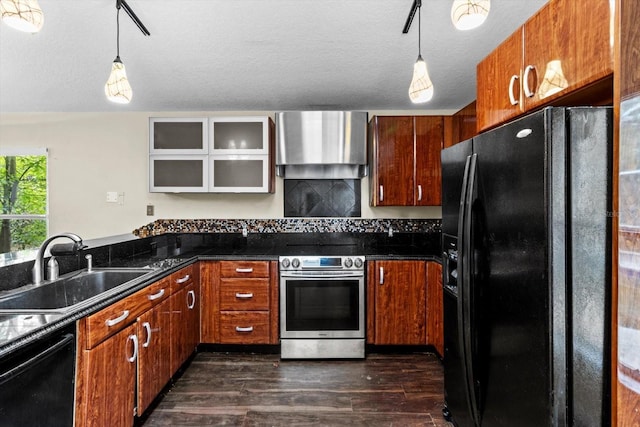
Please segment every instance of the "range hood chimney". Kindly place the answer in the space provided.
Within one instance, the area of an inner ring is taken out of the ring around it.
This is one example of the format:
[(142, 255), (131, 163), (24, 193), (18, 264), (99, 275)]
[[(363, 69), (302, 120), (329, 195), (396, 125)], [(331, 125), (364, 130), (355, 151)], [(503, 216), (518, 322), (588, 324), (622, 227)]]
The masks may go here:
[(367, 176), (367, 125), (368, 119), (367, 112), (333, 111), (276, 112), (276, 134), (277, 138), (276, 157), (277, 175), (284, 178), (297, 179), (352, 179)]

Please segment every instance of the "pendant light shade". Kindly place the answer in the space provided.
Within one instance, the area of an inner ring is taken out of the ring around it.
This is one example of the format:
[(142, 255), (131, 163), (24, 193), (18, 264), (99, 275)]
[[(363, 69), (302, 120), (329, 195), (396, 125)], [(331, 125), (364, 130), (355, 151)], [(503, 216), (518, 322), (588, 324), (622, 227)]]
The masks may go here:
[(486, 19), (489, 13), (490, 7), (490, 0), (454, 0), (451, 11), (451, 18), (454, 25), (458, 30), (468, 30), (473, 29), (481, 25)]
[(115, 59), (112, 64), (111, 72), (104, 88), (107, 99), (112, 102), (122, 104), (128, 104), (132, 98), (132, 89), (127, 77), (125, 67), (120, 58), (119, 53), (119, 14), (121, 6), (121, 1), (117, 0), (116, 4), (117, 12), (117, 54)]
[(116, 103), (125, 104), (130, 102), (132, 98), (132, 89), (127, 78), (125, 67), (118, 55), (113, 62), (110, 75), (105, 85), (105, 93), (108, 100)]
[(35, 33), (40, 31), (43, 26), (44, 20), (44, 15), (42, 10), (39, 5), (37, 0), (0, 0), (0, 12), (3, 22), (15, 29), (26, 32)]
[(434, 92), (433, 84), (429, 76), (426, 63), (420, 55), (414, 65), (413, 77), (408, 91), (410, 99), (414, 103), (424, 103), (429, 101), (432, 99)]

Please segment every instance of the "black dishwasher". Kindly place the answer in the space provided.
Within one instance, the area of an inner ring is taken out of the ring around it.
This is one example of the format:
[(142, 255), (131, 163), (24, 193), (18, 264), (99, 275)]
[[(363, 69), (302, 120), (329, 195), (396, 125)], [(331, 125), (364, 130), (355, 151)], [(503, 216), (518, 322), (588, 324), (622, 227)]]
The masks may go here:
[(35, 343), (11, 354), (0, 361), (0, 423), (3, 427), (16, 426), (63, 426), (68, 427), (73, 425), (75, 352), (76, 343), (73, 325), (40, 340)]

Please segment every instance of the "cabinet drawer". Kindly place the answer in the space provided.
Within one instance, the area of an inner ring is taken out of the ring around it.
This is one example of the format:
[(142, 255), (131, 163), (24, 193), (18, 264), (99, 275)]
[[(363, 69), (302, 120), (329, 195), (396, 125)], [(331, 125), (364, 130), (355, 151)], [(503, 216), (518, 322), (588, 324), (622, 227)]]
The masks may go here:
[(170, 294), (170, 281), (168, 277), (161, 280), (150, 285), (144, 289), (139, 292), (145, 295), (144, 296), (149, 303), (150, 307), (154, 307), (168, 298)]
[(152, 304), (148, 298), (149, 294), (146, 288), (135, 293), (84, 319), (86, 336), (86, 348), (91, 349), (108, 337), (113, 335), (127, 326), (134, 322), (139, 315), (151, 308)]
[(226, 278), (269, 278), (269, 261), (220, 261), (220, 276)]
[(269, 279), (221, 279), (220, 296), (220, 310), (269, 310)]
[(170, 275), (170, 293), (172, 294), (181, 289), (193, 283), (194, 277), (193, 265), (189, 265)]
[(227, 344), (269, 344), (269, 312), (233, 311), (220, 312), (220, 338), (222, 343)]

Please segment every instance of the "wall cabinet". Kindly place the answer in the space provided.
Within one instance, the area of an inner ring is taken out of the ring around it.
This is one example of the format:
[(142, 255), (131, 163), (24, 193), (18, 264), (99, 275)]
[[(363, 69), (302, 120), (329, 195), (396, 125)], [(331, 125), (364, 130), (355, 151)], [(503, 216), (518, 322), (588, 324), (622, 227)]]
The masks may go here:
[(403, 260), (392, 260), (388, 261), (368, 261), (367, 304), (367, 343), (379, 345), (433, 345), (439, 353), (443, 355), (442, 312), (442, 303), (441, 276), (441, 266), (434, 262)]
[(278, 267), (276, 261), (221, 261), (219, 262), (204, 262), (202, 270), (203, 303), (202, 316), (202, 342), (232, 344), (275, 344), (279, 343), (278, 324)]
[(149, 192), (164, 192), (267, 193), (275, 191), (275, 125), (269, 117), (244, 116), (239, 117), (183, 118), (150, 118), (149, 175)]
[(443, 147), (444, 123), (442, 116), (374, 116), (369, 125), (371, 185), (370, 204), (374, 206), (428, 206), (441, 204), (441, 174), (440, 153)]
[(553, 0), (548, 3), (482, 61), (477, 66), (477, 94), (478, 130), (481, 131), (502, 123), (523, 113), (548, 104), (561, 97), (599, 81), (613, 73), (613, 46), (612, 3), (608, 0), (595, 0), (588, 2), (577, 2), (570, 0)]

